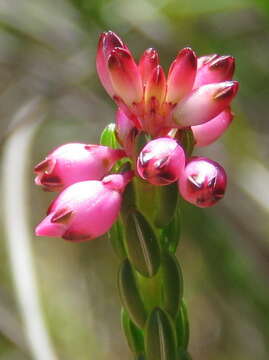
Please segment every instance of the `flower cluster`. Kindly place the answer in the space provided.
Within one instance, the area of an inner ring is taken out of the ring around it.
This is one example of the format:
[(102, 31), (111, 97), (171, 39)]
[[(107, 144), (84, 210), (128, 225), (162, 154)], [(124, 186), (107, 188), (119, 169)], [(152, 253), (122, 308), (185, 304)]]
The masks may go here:
[[(137, 64), (126, 44), (114, 33), (110, 31), (102, 34), (99, 41), (96, 60), (97, 71), (102, 84), (117, 105), (115, 133), (121, 148), (113, 149), (105, 146), (74, 143), (61, 146), (48, 155), (46, 159), (35, 167), (36, 176), (35, 183), (50, 191), (62, 191), (49, 208), (47, 217), (36, 227), (36, 234), (43, 236), (59, 236), (65, 239), (77, 241), (95, 238), (107, 232), (115, 221), (120, 210), (123, 190), (135, 175), (154, 185), (163, 186), (178, 182), (179, 192), (184, 199), (200, 207), (207, 207), (214, 204), (223, 197), (226, 186), (226, 175), (224, 169), (216, 162), (203, 157), (191, 157), (184, 140), (187, 136), (191, 145), (199, 147), (206, 146), (216, 141), (229, 126), (233, 118), (230, 105), (238, 90), (238, 83), (232, 80), (234, 69), (234, 58), (230, 56), (213, 55), (198, 57), (190, 47), (182, 49), (170, 66), (167, 77), (159, 62), (159, 56), (155, 49), (150, 48), (145, 51)], [(116, 174), (108, 175), (116, 162), (124, 157), (128, 157), (134, 170)], [(149, 140), (137, 155), (136, 139), (142, 134), (146, 134)]]

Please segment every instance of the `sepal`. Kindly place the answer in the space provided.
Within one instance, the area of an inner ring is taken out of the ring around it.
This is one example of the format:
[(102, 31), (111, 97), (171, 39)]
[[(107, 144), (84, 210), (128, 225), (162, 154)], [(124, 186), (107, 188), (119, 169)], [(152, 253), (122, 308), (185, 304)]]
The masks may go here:
[(113, 123), (111, 123), (107, 125), (103, 130), (100, 137), (100, 144), (104, 146), (107, 146), (113, 149), (117, 149), (121, 147), (120, 146), (117, 140), (116, 135), (116, 125)]

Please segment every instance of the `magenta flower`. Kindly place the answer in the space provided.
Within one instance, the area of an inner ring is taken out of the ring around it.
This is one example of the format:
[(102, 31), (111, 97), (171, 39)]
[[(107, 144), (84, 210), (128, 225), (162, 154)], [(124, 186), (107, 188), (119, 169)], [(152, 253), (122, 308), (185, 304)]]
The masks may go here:
[(237, 93), (238, 85), (237, 81), (231, 81), (234, 70), (234, 57), (214, 55), (198, 58), (192, 49), (186, 48), (180, 51), (170, 67), (167, 79), (163, 70), (159, 63), (157, 51), (151, 48), (145, 51), (137, 65), (129, 49), (117, 35), (109, 31), (102, 34), (99, 43), (96, 62), (100, 80), (109, 94), (137, 129), (142, 129), (155, 137), (166, 135), (173, 128), (183, 128), (203, 124), (216, 117), (228, 107)]
[(98, 46), (96, 61), (97, 70), (102, 84), (117, 105), (115, 124), (111, 124), (103, 130), (100, 141), (102, 145), (90, 145), (75, 143), (60, 146), (35, 167), (36, 178), (35, 182), (46, 190), (61, 192), (51, 204), (46, 216), (36, 228), (36, 236), (60, 237), (72, 242), (87, 241), (101, 236), (111, 229), (109, 238), (120, 261), (118, 276), (118, 286), (123, 307), (122, 324), (130, 347), (136, 358), (159, 359), (164, 356), (170, 359), (189, 359), (188, 346), (188, 316), (183, 300), (183, 282), (181, 268), (175, 255), (180, 228), (178, 193), (187, 201), (199, 207), (210, 207), (223, 198), (227, 183), (226, 171), (216, 162), (204, 157), (191, 157), (195, 146), (200, 147), (209, 145), (218, 139), (233, 121), (231, 103), (238, 90), (238, 83), (232, 80), (235, 65), (233, 57), (214, 54), (198, 58), (191, 48), (182, 49), (171, 64), (167, 76), (160, 64), (157, 50), (148, 48), (136, 63), (129, 49), (117, 35), (110, 31), (101, 35)]
[(140, 176), (145, 180), (149, 182), (154, 185), (167, 185), (172, 183), (178, 180), (185, 167), (185, 154), (183, 148), (178, 144), (176, 140), (166, 137), (168, 138), (160, 138), (150, 141), (141, 151), (137, 160), (137, 170)]
[(62, 237), (64, 239), (74, 241), (84, 241), (93, 239), (106, 233), (115, 221), (119, 213), (122, 199), (122, 193), (125, 187), (132, 178), (132, 173), (128, 172), (123, 175), (122, 174), (110, 175), (106, 177), (101, 181), (93, 180), (78, 182), (70, 186), (58, 195), (58, 197), (53, 201), (48, 210), (47, 216), (36, 228), (36, 236), (42, 236)]
[(208, 207), (213, 205), (221, 199), (223, 198), (226, 189), (227, 179), (225, 171), (221, 165), (216, 162), (204, 157), (191, 157), (189, 160), (182, 175), (179, 179), (178, 183), (181, 196), (187, 201), (199, 207)]
[[(79, 241), (95, 238), (107, 232), (116, 220), (120, 210), (123, 190), (132, 177), (130, 172), (108, 175), (117, 161), (125, 157), (132, 168), (136, 168), (135, 175), (154, 186), (164, 186), (178, 181), (179, 190), (183, 198), (199, 207), (207, 207), (214, 204), (223, 197), (226, 186), (226, 177), (224, 169), (217, 163), (209, 159), (196, 157), (188, 159), (195, 144), (197, 147), (206, 146), (217, 140), (229, 126), (233, 118), (230, 105), (238, 90), (238, 83), (232, 80), (235, 63), (233, 56), (221, 56), (216, 54), (198, 57), (191, 48), (183, 48), (177, 55), (170, 67), (167, 76), (159, 62), (159, 55), (155, 49), (150, 48), (145, 51), (137, 64), (128, 48), (117, 35), (110, 31), (102, 34), (99, 41), (96, 60), (97, 71), (102, 84), (117, 105), (115, 133), (111, 134), (112, 128), (106, 132), (105, 138), (112, 136), (113, 141), (104, 142), (120, 148), (113, 149), (106, 146), (75, 143), (62, 145), (49, 154), (35, 169), (36, 176), (35, 183), (50, 191), (62, 191), (50, 207), (47, 216), (36, 228), (36, 234), (42, 236), (57, 236), (68, 240)], [(142, 137), (146, 142), (142, 150), (137, 154)]]
[(119, 149), (115, 150), (102, 145), (90, 145), (78, 143), (69, 143), (59, 147), (52, 152), (40, 163), (36, 166), (34, 170), (37, 175), (35, 179), (35, 184), (42, 186), (45, 190), (52, 191), (59, 191), (76, 182), (88, 180), (99, 180), (109, 173), (116, 161), (126, 156), (124, 151)]

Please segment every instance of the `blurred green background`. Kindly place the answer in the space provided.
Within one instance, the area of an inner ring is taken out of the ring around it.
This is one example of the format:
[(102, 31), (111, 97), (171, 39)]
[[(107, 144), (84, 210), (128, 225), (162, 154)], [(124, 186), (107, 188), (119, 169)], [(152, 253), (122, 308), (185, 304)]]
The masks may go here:
[(127, 43), (137, 58), (148, 47), (156, 47), (166, 70), (180, 48), (190, 46), (200, 55), (211, 53), (230, 54), (236, 57), (237, 65), (235, 78), (240, 81), (241, 88), (233, 107), (236, 116), (230, 129), (219, 142), (197, 153), (207, 155), (223, 164), (229, 176), (229, 186), (225, 199), (213, 209), (202, 210), (183, 204), (183, 234), (177, 254), (182, 264), (185, 280), (185, 296), (188, 304), (191, 326), (190, 350), (194, 360), (267, 360), (269, 356), (269, 245), (268, 230), (269, 208), (269, 140), (268, 104), (269, 96), (269, 2), (265, 0), (177, 0), (0, 0), (0, 81), (1, 195), (0, 310), (0, 360), (72, 360), (111, 360), (132, 358), (120, 329), (120, 305), (116, 287), (118, 262), (106, 238), (83, 244), (71, 244), (58, 239), (35, 238), (33, 234), (34, 225), (42, 218), (53, 195), (45, 193), (33, 186), (32, 166), (43, 158), (53, 147), (70, 141), (93, 143), (97, 141), (102, 128), (114, 119), (115, 106), (100, 85), (95, 69), (96, 46), (100, 32), (110, 29), (118, 33)]

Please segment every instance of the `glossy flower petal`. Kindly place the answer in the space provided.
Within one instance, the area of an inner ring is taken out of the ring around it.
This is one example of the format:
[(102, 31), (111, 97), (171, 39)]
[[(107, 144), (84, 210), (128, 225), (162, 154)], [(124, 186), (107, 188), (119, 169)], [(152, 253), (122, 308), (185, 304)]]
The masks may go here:
[(188, 96), (179, 103), (177, 105), (173, 111), (172, 115), (173, 123), (178, 127), (195, 126), (206, 122), (212, 119), (222, 112), (227, 107), (228, 107), (238, 90), (238, 82), (233, 81), (224, 82), (204, 85), (195, 90)]
[(224, 133), (231, 123), (233, 119), (233, 114), (229, 107), (223, 111), (217, 116), (211, 120), (203, 124), (191, 127), (194, 137), (196, 143), (195, 145), (199, 147), (207, 146), (214, 142)]
[(194, 84), (194, 88), (196, 88), (206, 84), (219, 82), (228, 81), (232, 79), (235, 67), (235, 61), (234, 57), (230, 56), (225, 56), (214, 55), (206, 57), (208, 58), (203, 57), (199, 64), (199, 68), (197, 72)]
[(121, 98), (129, 106), (135, 103), (139, 103), (142, 99), (143, 95), (143, 90), (141, 77), (136, 64), (129, 50), (121, 48), (115, 48), (111, 53), (108, 58), (108, 69), (110, 77), (111, 82), (115, 91), (115, 95)]

